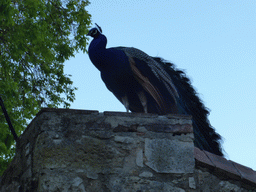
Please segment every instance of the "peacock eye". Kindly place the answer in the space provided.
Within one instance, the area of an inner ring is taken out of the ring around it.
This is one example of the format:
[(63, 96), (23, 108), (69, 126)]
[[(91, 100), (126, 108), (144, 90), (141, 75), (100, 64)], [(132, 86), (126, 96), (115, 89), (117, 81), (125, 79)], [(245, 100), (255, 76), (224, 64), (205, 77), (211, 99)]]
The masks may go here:
[(92, 35), (96, 35), (97, 34), (97, 30), (95, 29), (92, 34)]

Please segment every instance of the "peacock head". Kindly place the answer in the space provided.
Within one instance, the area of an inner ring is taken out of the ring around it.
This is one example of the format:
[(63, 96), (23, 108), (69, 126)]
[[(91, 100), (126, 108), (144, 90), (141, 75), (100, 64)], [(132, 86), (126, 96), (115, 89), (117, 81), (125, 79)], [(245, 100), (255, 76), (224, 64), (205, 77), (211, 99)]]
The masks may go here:
[(102, 33), (102, 30), (100, 26), (98, 26), (95, 22), (96, 27), (91, 29), (88, 33), (87, 36), (90, 36), (94, 38), (97, 38), (99, 35), (100, 34)]

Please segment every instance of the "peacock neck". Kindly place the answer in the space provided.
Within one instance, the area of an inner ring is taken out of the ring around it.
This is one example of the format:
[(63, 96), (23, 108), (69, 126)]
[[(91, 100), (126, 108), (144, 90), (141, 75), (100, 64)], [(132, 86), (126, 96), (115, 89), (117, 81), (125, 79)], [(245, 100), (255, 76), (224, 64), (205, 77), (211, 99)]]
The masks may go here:
[(94, 65), (98, 68), (98, 70), (102, 71), (105, 67), (106, 63), (107, 49), (106, 50), (107, 38), (102, 34), (100, 34), (100, 35), (93, 39), (91, 43), (90, 42), (89, 51), (89, 55), (90, 59)]

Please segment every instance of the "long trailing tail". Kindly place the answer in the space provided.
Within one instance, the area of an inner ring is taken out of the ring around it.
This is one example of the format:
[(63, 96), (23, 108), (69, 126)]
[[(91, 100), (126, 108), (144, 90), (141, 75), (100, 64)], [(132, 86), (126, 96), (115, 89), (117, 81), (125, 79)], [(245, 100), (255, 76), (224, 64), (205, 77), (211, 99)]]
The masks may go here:
[(182, 71), (177, 69), (173, 64), (162, 59), (158, 57), (153, 57), (154, 60), (161, 64), (172, 79), (173, 83), (178, 91), (179, 97), (178, 103), (179, 107), (183, 109), (181, 113), (191, 115), (192, 117), (195, 140), (194, 139), (195, 146), (203, 150), (205, 150), (220, 156), (223, 156), (223, 154), (220, 142), (222, 141), (221, 137), (210, 124), (208, 119), (209, 111), (203, 104), (195, 90), (191, 84), (190, 80), (186, 76), (186, 74)]

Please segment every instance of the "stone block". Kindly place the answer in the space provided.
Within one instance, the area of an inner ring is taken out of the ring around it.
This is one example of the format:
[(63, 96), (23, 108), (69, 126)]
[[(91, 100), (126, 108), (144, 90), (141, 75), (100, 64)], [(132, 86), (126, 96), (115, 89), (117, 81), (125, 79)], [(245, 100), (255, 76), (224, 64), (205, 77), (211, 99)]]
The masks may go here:
[(186, 143), (178, 141), (179, 140), (161, 139), (145, 139), (145, 149), (146, 165), (155, 171), (159, 173), (193, 173), (194, 168), (195, 164), (194, 163), (193, 152), (194, 148), (192, 142), (190, 143), (186, 142)]

